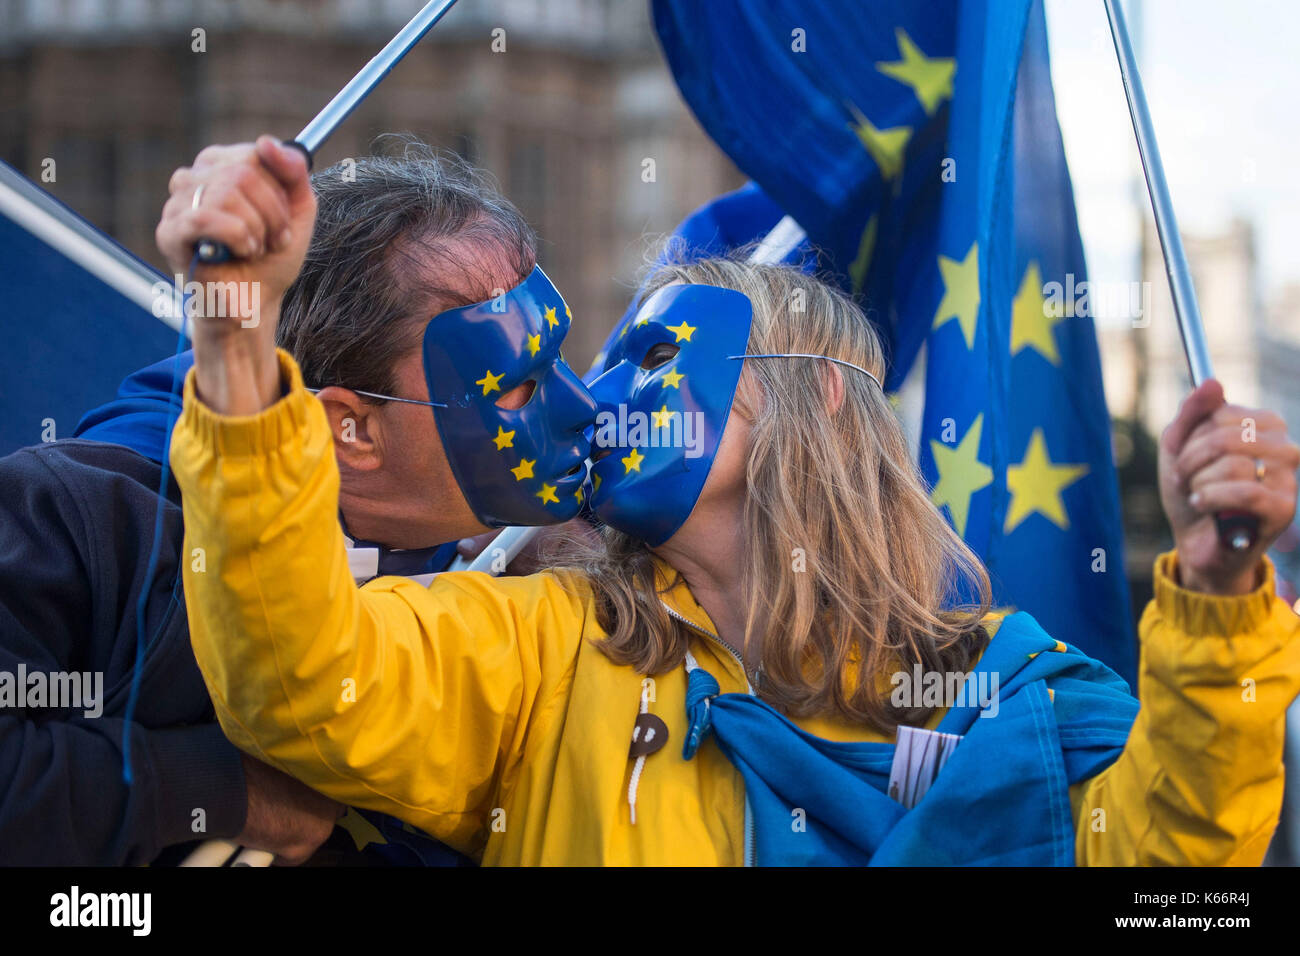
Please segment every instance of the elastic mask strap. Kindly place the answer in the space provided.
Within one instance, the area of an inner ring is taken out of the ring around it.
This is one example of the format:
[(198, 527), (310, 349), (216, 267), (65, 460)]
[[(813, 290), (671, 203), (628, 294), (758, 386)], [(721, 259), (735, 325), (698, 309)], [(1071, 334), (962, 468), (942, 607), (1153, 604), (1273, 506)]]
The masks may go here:
[(855, 369), (870, 378), (883, 392), (883, 386), (878, 378), (868, 370), (848, 361), (824, 355), (808, 353), (768, 353), (766, 354), (749, 354), (726, 356), (730, 360), (758, 359), (784, 357), (801, 357), (822, 359)]
[[(448, 408), (448, 404), (404, 398), (354, 389), (348, 389), (356, 394), (367, 397), (391, 401), (435, 407)], [(317, 394), (322, 390), (319, 388), (306, 387), (305, 390), (313, 394)]]

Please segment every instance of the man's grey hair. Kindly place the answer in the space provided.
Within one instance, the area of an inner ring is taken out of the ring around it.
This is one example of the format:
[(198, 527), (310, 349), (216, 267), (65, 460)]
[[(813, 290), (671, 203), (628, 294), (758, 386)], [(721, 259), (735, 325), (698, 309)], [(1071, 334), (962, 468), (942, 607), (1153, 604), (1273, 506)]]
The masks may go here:
[(504, 198), (487, 175), (453, 153), (438, 152), (409, 136), (386, 136), (377, 143), (396, 152), (345, 161), (313, 174), (311, 181), (318, 205), (314, 234), (301, 272), (286, 292), (277, 333), (277, 343), (294, 355), (309, 387), (335, 386), (394, 395), (394, 364), (420, 342), (425, 324), (411, 318), (431, 318), (439, 311), (485, 301), (523, 281), (536, 265), (536, 236), (514, 205)]

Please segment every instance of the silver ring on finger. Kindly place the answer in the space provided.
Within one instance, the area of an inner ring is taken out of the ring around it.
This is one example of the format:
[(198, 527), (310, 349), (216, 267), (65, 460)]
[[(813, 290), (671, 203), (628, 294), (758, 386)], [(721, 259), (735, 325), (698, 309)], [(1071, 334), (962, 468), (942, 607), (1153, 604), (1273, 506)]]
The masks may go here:
[(1266, 463), (1261, 459), (1256, 458), (1255, 461), (1255, 477), (1258, 482), (1263, 482), (1266, 474)]
[(191, 210), (197, 210), (201, 202), (201, 198), (206, 185), (207, 184), (200, 184), (195, 191), (192, 199)]

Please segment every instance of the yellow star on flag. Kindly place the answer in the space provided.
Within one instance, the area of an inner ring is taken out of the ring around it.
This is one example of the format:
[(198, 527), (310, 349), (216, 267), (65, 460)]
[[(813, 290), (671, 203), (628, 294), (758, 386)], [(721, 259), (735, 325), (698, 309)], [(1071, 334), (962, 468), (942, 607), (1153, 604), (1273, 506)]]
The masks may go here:
[(902, 60), (889, 62), (881, 61), (876, 64), (877, 70), (911, 87), (928, 115), (933, 115), (943, 99), (952, 97), (955, 60), (951, 58), (927, 58), (902, 28), (896, 28), (896, 36)]
[(548, 324), (548, 327), (556, 327), (559, 323), (555, 307), (549, 306), (545, 310), (545, 318)]
[(483, 396), (487, 396), (491, 391), (500, 391), (500, 381), (504, 377), (504, 373), (496, 375), (487, 370), (484, 377), (474, 382), (483, 387)]
[(1033, 513), (1037, 512), (1064, 530), (1069, 528), (1068, 516), (1060, 496), (1063, 490), (1084, 476), (1089, 470), (1088, 465), (1056, 465), (1051, 462), (1042, 430), (1034, 429), (1022, 463), (1007, 468), (1007, 486), (1012, 498), (1007, 515), (1005, 530), (1008, 534)]
[(905, 152), (913, 131), (911, 127), (896, 127), (881, 130), (875, 127), (855, 105), (849, 104), (857, 122), (849, 125), (881, 171), (883, 177), (888, 180), (896, 179), (903, 169)]
[(668, 330), (674, 332), (676, 336), (676, 342), (684, 341), (691, 342), (691, 336), (697, 327), (692, 327), (683, 320), (679, 326), (667, 326)]
[(535, 356), (540, 349), (541, 341), (541, 334), (529, 334), (527, 337), (527, 346), (530, 356)]
[(1010, 354), (1013, 356), (1026, 347), (1034, 348), (1055, 366), (1061, 363), (1054, 337), (1054, 327), (1068, 317), (1064, 312), (1059, 316), (1050, 315), (1046, 306), (1040, 269), (1037, 261), (1031, 261), (1027, 267), (1019, 289), (1013, 301)]
[(860, 238), (858, 253), (856, 257), (849, 267), (849, 273), (852, 283), (854, 293), (860, 292), (864, 285), (873, 255), (876, 242), (878, 227), (878, 216), (874, 214), (869, 219)]
[(625, 467), (625, 474), (629, 473), (634, 470), (639, 472), (641, 463), (645, 458), (634, 448), (629, 455), (622, 458), (621, 460)]
[(936, 312), (932, 328), (937, 329), (953, 318), (957, 319), (968, 348), (973, 349), (976, 324), (980, 300), (978, 253), (978, 243), (973, 243), (964, 259), (960, 262), (943, 255), (938, 256), (939, 269), (946, 289)]
[(388, 842), (373, 824), (353, 808), (348, 807), (343, 817), (337, 821), (337, 825), (349, 833), (358, 851), (371, 844), (384, 845)]
[(515, 476), (517, 481), (533, 477), (533, 467), (536, 463), (536, 460), (529, 460), (525, 458), (521, 460), (519, 465), (510, 469)]
[(680, 381), (684, 379), (685, 375), (674, 370), (667, 372), (664, 376), (664, 387), (670, 387), (679, 389)]
[(544, 483), (541, 490), (535, 495), (542, 499), (543, 503), (558, 503), (558, 499), (556, 496), (556, 489), (554, 485)]
[(497, 450), (501, 450), (513, 447), (513, 440), (517, 431), (513, 430), (506, 432), (502, 426), (498, 426), (498, 430), (497, 435), (491, 440), (495, 443)]
[(653, 427), (657, 428), (662, 427), (668, 427), (671, 422), (671, 417), (674, 413), (668, 409), (666, 404), (658, 411), (652, 411)]
[(930, 495), (937, 508), (947, 505), (953, 524), (959, 535), (964, 536), (971, 499), (976, 492), (992, 483), (993, 477), (992, 469), (977, 459), (982, 431), (982, 414), (979, 414), (955, 449), (937, 440), (931, 440), (931, 449), (939, 479)]

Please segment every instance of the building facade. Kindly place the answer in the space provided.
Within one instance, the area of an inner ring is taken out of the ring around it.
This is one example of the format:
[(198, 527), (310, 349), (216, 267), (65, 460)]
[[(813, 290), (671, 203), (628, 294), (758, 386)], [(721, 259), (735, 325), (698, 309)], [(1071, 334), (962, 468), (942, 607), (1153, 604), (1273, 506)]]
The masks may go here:
[[(695, 207), (744, 180), (704, 134), (682, 102), (655, 44), (645, 2), (622, 0), (475, 0), (457, 5), (320, 151), (316, 168), (368, 153), (382, 132), (409, 132), (441, 148), (453, 149), (492, 172), (541, 235), (540, 261), (564, 293), (575, 314), (565, 357), (583, 369), (628, 301), (650, 245)], [(267, 130), (289, 139), (423, 4), (411, 0), (0, 0), (0, 156), (149, 262), (163, 266), (152, 239), (171, 171), (208, 143), (246, 141)]]

